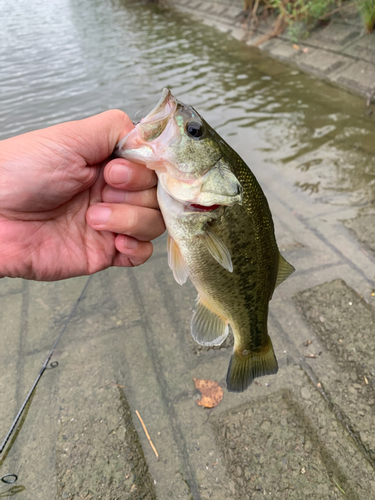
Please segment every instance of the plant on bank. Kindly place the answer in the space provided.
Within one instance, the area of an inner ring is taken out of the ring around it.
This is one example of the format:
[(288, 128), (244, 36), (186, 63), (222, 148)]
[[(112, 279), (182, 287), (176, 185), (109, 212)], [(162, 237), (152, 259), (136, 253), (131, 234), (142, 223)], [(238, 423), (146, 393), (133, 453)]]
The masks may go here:
[(253, 21), (256, 28), (258, 24), (258, 18), (259, 12), (267, 13), (269, 11), (274, 12), (277, 16), (272, 33), (258, 41), (256, 45), (264, 42), (266, 38), (270, 38), (279, 35), (288, 27), (292, 39), (295, 39), (302, 35), (308, 36), (308, 32), (307, 28), (311, 29), (318, 23), (329, 19), (330, 15), (347, 8), (356, 6), (360, 13), (362, 20), (367, 32), (372, 31), (375, 27), (375, 0), (267, 0), (243, 0), (243, 8), (248, 14), (247, 21)]
[(371, 32), (375, 27), (375, 0), (357, 0), (357, 6), (360, 12), (362, 20), (367, 32)]

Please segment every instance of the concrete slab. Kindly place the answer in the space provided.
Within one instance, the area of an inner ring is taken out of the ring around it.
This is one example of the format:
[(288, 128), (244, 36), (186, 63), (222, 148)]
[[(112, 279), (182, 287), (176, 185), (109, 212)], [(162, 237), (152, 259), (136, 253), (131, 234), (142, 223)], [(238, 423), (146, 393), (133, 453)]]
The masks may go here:
[(344, 46), (349, 43), (353, 44), (355, 40), (361, 36), (362, 30), (359, 26), (355, 26), (333, 22), (332, 22), (325, 27), (313, 33), (309, 38), (309, 43), (316, 45), (318, 47), (327, 47), (331, 50), (336, 50), (341, 51)]
[(3, 283), (1, 289), (1, 293), (0, 297), (20, 293), (22, 292), (23, 283), (21, 279), (17, 279), (3, 278), (2, 281)]
[(367, 61), (372, 64), (375, 64), (375, 33), (364, 34), (360, 39), (350, 44), (343, 51), (343, 53), (348, 54), (361, 59)]
[(346, 86), (355, 92), (365, 95), (372, 92), (375, 88), (375, 65), (362, 61), (358, 61), (344, 68), (336, 74), (332, 76), (333, 81), (342, 84)]
[(214, 2), (209, 12), (211, 15), (220, 16), (225, 12), (226, 12), (227, 6), (222, 4), (223, 3), (215, 2)]
[(375, 340), (372, 334), (375, 322), (375, 312), (363, 299), (342, 280), (336, 280), (299, 293), (295, 297), (298, 308), (302, 313), (309, 325), (320, 339), (324, 347), (321, 352), (317, 352), (316, 348), (312, 347), (317, 357), (322, 356), (327, 352), (335, 359), (334, 365), (330, 367), (326, 365), (316, 370), (323, 385), (329, 388), (330, 396), (334, 405), (341, 408), (349, 426), (358, 441), (366, 451), (370, 460), (375, 464), (375, 423), (372, 415), (375, 398), (375, 374), (373, 363), (375, 352)]
[(81, 389), (74, 391), (74, 396), (61, 405), (58, 422), (58, 432), (56, 443), (57, 498), (68, 499), (85, 499), (89, 500), (98, 498), (110, 500), (114, 498), (129, 499), (141, 498), (146, 500), (157, 500), (154, 483), (150, 475), (141, 445), (133, 424), (132, 415), (122, 389), (113, 383), (88, 393), (87, 387), (77, 383)]
[(272, 56), (279, 59), (291, 61), (295, 59), (299, 52), (293, 48), (292, 44), (279, 39), (270, 40), (270, 44), (267, 48), (267, 52)]
[[(332, 479), (336, 477), (341, 486), (348, 494), (353, 493), (348, 478), (343, 475), (322, 443), (300, 404), (294, 399), (291, 391), (285, 390), (232, 409), (211, 420), (216, 432), (216, 438), (226, 459), (228, 469), (232, 478), (234, 498), (244, 500), (267, 496), (275, 499), (300, 500), (302, 490), (304, 498), (320, 500), (337, 498), (337, 487)], [(303, 400), (311, 400), (310, 390), (304, 386), (301, 390)], [(267, 464), (268, 473), (264, 474), (264, 465)], [(278, 476), (278, 482), (273, 480)]]
[(352, 63), (351, 59), (319, 49), (308, 48), (308, 52), (306, 53), (299, 51), (296, 61), (299, 67), (314, 74), (324, 76), (342, 67), (343, 65)]
[(191, 0), (189, 3), (188, 8), (190, 9), (197, 10), (199, 11), (203, 4), (203, 0)]
[(242, 9), (234, 5), (231, 5), (226, 11), (225, 16), (230, 19), (234, 20), (241, 14), (242, 10)]
[(358, 239), (371, 254), (375, 257), (375, 214), (364, 214), (352, 219), (344, 220), (344, 225), (353, 232)]

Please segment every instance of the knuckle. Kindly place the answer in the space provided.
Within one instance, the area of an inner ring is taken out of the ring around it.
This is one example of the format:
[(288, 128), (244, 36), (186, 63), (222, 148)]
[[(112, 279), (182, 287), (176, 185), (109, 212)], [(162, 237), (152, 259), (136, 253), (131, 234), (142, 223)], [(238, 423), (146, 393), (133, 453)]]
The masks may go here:
[(153, 207), (155, 203), (156, 199), (156, 189), (154, 188), (150, 188), (152, 189), (144, 190), (141, 194), (141, 204), (146, 207)]
[(127, 207), (126, 224), (127, 228), (127, 232), (130, 234), (134, 234), (139, 226), (141, 221), (140, 220), (139, 210), (136, 206), (128, 205)]

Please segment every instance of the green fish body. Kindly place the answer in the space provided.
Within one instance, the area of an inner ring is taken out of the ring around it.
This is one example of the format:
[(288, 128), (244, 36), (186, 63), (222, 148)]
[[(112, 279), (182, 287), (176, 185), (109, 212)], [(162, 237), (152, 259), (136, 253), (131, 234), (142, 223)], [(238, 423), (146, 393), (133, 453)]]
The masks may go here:
[(201, 345), (220, 345), (229, 334), (229, 324), (234, 336), (234, 348), (227, 374), (227, 387), (229, 391), (242, 392), (251, 384), (254, 378), (277, 372), (278, 365), (267, 329), (268, 305), (276, 286), (289, 276), (294, 269), (280, 254), (276, 242), (271, 212), (261, 187), (248, 167), (239, 156), (199, 115), (193, 108), (177, 101), (166, 88), (157, 106), (117, 146), (117, 155), (144, 164), (155, 170), (158, 176), (158, 200), (168, 231), (168, 261), (177, 282), (183, 284), (189, 276), (199, 294), (191, 322), (192, 337)]

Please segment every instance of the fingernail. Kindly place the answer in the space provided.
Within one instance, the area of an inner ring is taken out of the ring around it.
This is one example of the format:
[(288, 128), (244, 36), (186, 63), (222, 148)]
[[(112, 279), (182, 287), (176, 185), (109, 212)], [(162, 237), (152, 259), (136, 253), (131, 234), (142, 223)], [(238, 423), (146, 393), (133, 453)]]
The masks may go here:
[(130, 173), (128, 167), (122, 164), (114, 164), (110, 170), (109, 175), (108, 173), (110, 181), (114, 184), (118, 184), (127, 183), (130, 177)]
[(89, 215), (90, 219), (92, 223), (98, 225), (103, 224), (107, 222), (111, 214), (111, 209), (107, 207), (103, 207), (98, 206), (91, 208)]
[(133, 249), (137, 247), (138, 246), (138, 242), (136, 239), (129, 237), (125, 237), (124, 240), (124, 246), (129, 249)]

